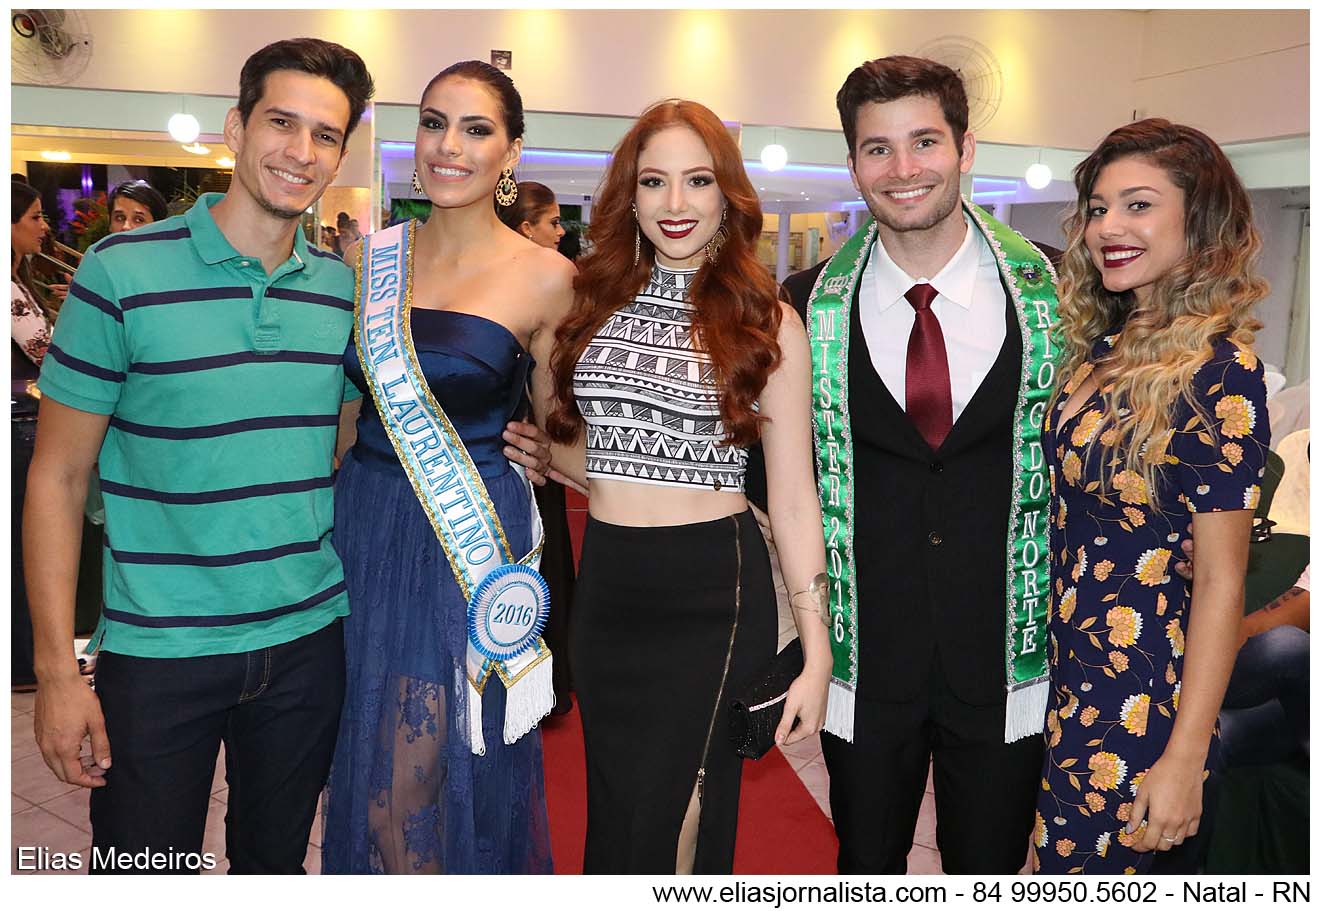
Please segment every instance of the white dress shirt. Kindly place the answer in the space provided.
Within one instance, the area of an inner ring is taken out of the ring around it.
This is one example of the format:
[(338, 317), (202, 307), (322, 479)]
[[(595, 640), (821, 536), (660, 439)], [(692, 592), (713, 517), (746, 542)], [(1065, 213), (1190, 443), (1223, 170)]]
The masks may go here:
[(929, 283), (939, 292), (931, 307), (940, 324), (948, 360), (954, 421), (958, 419), (993, 365), (1003, 345), (1006, 331), (1006, 299), (995, 256), (979, 231), (970, 225), (965, 215), (966, 233), (962, 245), (934, 277), (911, 277), (893, 261), (878, 239), (860, 280), (859, 299), (861, 325), (874, 369), (902, 409), (906, 406), (906, 365), (908, 342), (917, 314), (903, 295), (917, 283)]

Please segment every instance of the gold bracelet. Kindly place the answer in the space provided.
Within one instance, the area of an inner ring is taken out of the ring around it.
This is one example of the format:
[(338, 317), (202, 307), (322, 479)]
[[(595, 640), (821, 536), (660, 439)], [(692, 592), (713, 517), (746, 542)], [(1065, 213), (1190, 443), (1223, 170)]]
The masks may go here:
[[(793, 610), (816, 613), (826, 627), (830, 628), (829, 605), (829, 580), (825, 572), (817, 574), (813, 577), (807, 589), (797, 592), (790, 596), (790, 605)], [(795, 604), (795, 600), (804, 595), (809, 596), (812, 600), (811, 606), (805, 607), (799, 607)]]

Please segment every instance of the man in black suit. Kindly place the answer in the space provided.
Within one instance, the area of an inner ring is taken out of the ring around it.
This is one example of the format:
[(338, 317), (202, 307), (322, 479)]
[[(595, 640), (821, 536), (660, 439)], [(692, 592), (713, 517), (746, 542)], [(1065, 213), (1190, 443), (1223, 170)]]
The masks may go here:
[[(931, 762), (943, 869), (948, 873), (1016, 873), (1025, 863), (1042, 760), (1041, 724), (1045, 709), (1046, 548), (1034, 544), (1020, 567), (1012, 521), (1045, 531), (1045, 473), (1031, 418), (1039, 419), (1051, 384), (1050, 343), (1044, 340), (1055, 302), (1048, 268), (1039, 249), (960, 201), (959, 176), (972, 168), (974, 148), (963, 85), (951, 69), (916, 57), (888, 57), (866, 63), (852, 72), (837, 96), (852, 178), (875, 220), (829, 261), (790, 277), (784, 285), (813, 337), (827, 331), (817, 296), (836, 287), (849, 328), (839, 389), (848, 399), (850, 463), (852, 544), (842, 578), (853, 578), (855, 622), (833, 602), (834, 639), (841, 641), (853, 621), (853, 652), (839, 653), (824, 744), (841, 873), (904, 873)], [(814, 378), (819, 474), (835, 471), (837, 446), (822, 437), (823, 383), (831, 376), (818, 362)], [(1020, 383), (1046, 360), (1042, 383)], [(1015, 676), (1015, 661), (1029, 661), (1035, 670)], [(832, 514), (824, 482), (824, 510), (829, 528)]]

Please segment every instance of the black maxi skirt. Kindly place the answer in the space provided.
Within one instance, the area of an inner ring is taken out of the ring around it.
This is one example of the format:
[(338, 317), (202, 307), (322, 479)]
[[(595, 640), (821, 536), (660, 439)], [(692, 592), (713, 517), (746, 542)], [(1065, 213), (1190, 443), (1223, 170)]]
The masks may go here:
[[(751, 511), (689, 526), (625, 527), (588, 518), (571, 623), (571, 654), (584, 731), (587, 767), (588, 820), (584, 873), (674, 873), (679, 832), (701, 767), (705, 769), (694, 874), (728, 874), (732, 871), (742, 764), (729, 739), (728, 703), (740, 685), (766, 670), (775, 652), (777, 629), (776, 601), (765, 543)], [(730, 647), (738, 584), (740, 615), (732, 653)], [(731, 654), (729, 674), (720, 693), (727, 655)]]

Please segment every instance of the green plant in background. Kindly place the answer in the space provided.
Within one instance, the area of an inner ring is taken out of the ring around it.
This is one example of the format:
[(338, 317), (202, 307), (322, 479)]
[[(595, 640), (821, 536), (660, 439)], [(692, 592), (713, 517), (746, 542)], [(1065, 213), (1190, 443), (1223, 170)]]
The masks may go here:
[(411, 218), (416, 218), (421, 223), (425, 223), (431, 213), (432, 206), (429, 200), (425, 199), (401, 198), (391, 200), (388, 224), (395, 224)]
[(190, 187), (185, 181), (176, 191), (169, 201), (168, 206), (169, 215), (177, 215), (186, 213), (196, 202), (199, 195), (199, 190)]

